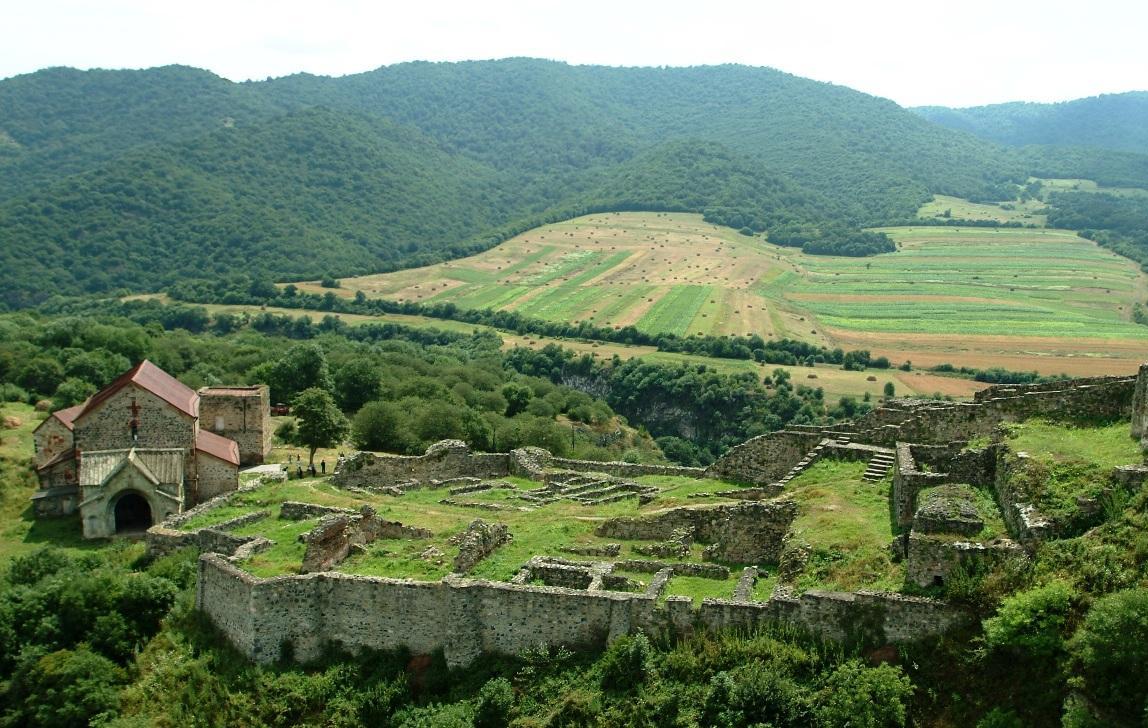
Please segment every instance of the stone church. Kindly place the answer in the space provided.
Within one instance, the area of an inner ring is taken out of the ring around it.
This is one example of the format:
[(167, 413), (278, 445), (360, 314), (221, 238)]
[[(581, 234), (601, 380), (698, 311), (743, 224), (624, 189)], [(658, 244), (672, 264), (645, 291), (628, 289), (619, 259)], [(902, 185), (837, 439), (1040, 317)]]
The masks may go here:
[(82, 404), (52, 413), (34, 432), (35, 464), (41, 486), (32, 498), (37, 517), (65, 516), (79, 513), (85, 538), (96, 538), (141, 531), (212, 497), (237, 488), (239, 466), (261, 463), (272, 446), (268, 387), (208, 387), (194, 391), (146, 359)]

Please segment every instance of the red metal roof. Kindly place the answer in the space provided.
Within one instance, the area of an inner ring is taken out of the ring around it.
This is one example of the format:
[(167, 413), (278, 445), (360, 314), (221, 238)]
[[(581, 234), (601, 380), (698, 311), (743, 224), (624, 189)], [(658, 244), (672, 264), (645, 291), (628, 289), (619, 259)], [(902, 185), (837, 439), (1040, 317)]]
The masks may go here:
[(75, 458), (77, 452), (73, 449), (69, 449), (61, 453), (42, 465), (36, 468), (37, 471), (43, 471), (51, 468), (61, 463)]
[(231, 439), (225, 438), (205, 430), (199, 429), (196, 436), (196, 450), (238, 466), (240, 461), (237, 443)]
[(121, 375), (107, 387), (96, 394), (85, 403), (82, 410), (72, 419), (73, 423), (90, 412), (95, 410), (120, 390), (129, 384), (134, 384), (157, 396), (191, 417), (198, 417), (198, 396), (195, 391), (185, 385), (149, 361), (144, 360), (128, 371)]
[(36, 427), (34, 431), (39, 429), (51, 419), (55, 418), (69, 431), (73, 430), (73, 424), (75, 419), (88, 403), (86, 402), (68, 408), (62, 409), (52, 413), (42, 422)]

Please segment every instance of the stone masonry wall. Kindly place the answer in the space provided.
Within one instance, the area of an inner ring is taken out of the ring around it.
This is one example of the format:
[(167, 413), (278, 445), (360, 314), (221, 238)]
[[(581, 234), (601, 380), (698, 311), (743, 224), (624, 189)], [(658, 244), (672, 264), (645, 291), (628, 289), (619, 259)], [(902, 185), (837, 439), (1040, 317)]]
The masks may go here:
[(238, 467), (234, 465), (197, 450), (196, 455), (197, 492), (192, 496), (195, 503), (201, 502), (238, 488)]
[(1135, 384), (1132, 403), (1131, 426), (1131, 437), (1142, 442), (1148, 433), (1148, 364), (1141, 364)]
[(51, 416), (36, 428), (33, 434), (34, 452), (34, 466), (39, 467), (61, 454), (72, 449), (73, 445), (72, 431), (68, 430), (57, 418)]
[(710, 466), (704, 476), (757, 485), (767, 485), (784, 476), (803, 456), (817, 445), (824, 436), (819, 432), (778, 431), (756, 437), (732, 448)]
[(791, 500), (764, 502), (745, 502), (727, 505), (682, 507), (668, 510), (656, 515), (634, 518), (617, 518), (606, 521), (596, 531), (596, 535), (625, 540), (664, 540), (670, 538), (677, 529), (691, 529), (696, 541), (712, 545), (706, 551), (707, 557), (723, 561), (760, 564), (777, 562), (781, 552), (782, 540), (797, 512), (797, 507)]
[(1024, 558), (1024, 552), (1019, 545), (1007, 538), (990, 543), (971, 542), (951, 538), (930, 536), (913, 532), (908, 539), (907, 579), (921, 587), (926, 587), (947, 580), (961, 566), (968, 568), (975, 565), (991, 566), (1009, 559)]
[(706, 478), (706, 472), (705, 468), (666, 465), (656, 465), (621, 462), (604, 462), (550, 457), (550, 466), (574, 471), (603, 473), (625, 478), (639, 477), (645, 475), (666, 475), (696, 478)]
[[(96, 410), (85, 415), (74, 423), (75, 445), (82, 451), (125, 449), (135, 446), (141, 448), (187, 448), (189, 452), (195, 447), (196, 419), (181, 412), (152, 393), (131, 384), (122, 388)], [(131, 404), (133, 396), (139, 408), (138, 442), (133, 443), (130, 426), (132, 417)]]
[(238, 443), (241, 465), (261, 464), (271, 448), (273, 432), (270, 421), (270, 405), (269, 388), (265, 385), (250, 387), (207, 387), (200, 390), (200, 427)]
[(705, 599), (699, 611), (692, 610), (688, 600), (670, 600), (660, 609), (654, 597), (643, 594), (527, 586), (450, 577), (436, 583), (345, 575), (335, 572), (261, 579), (245, 573), (220, 556), (209, 553), (200, 558), (197, 603), (242, 654), (260, 663), (270, 663), (289, 653), (298, 661), (318, 658), (329, 644), (337, 643), (348, 649), (405, 647), (420, 655), (442, 649), (450, 666), (466, 666), (484, 653), (516, 654), (539, 644), (591, 647), (639, 630), (654, 634), (787, 623), (824, 635), (827, 639), (856, 641), (874, 646), (923, 638), (948, 631), (966, 620), (962, 612), (930, 600), (883, 594), (809, 592), (799, 598), (777, 597), (763, 603)]
[(346, 467), (332, 477), (332, 483), (341, 487), (383, 485), (414, 479), (422, 481), (434, 479), (440, 480), (465, 476), (484, 478), (502, 477), (509, 474), (509, 456), (504, 453), (474, 453), (462, 441), (442, 441), (429, 447), (423, 456), (390, 456), (363, 454), (358, 457), (366, 458), (360, 468)]

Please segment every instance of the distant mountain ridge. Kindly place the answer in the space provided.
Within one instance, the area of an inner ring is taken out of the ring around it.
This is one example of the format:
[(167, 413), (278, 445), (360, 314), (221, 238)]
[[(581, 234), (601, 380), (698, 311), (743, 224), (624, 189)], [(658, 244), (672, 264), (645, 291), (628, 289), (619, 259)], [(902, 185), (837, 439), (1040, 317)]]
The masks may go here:
[(521, 58), (467, 63), (407, 63), (340, 78), (298, 75), (261, 82), (233, 83), (202, 70), (176, 66), (136, 71), (80, 71), (58, 68), (0, 81), (0, 301), (10, 306), (34, 305), (51, 295), (161, 289), (180, 279), (228, 276), (281, 279), (352, 275), (432, 262), (489, 247), (532, 225), (594, 209), (657, 209), (708, 212), (723, 223), (758, 231), (783, 225), (808, 236), (907, 219), (935, 192), (982, 200), (1007, 199), (1034, 168), (1064, 174), (1107, 173), (1122, 184), (1148, 184), (1148, 156), (1045, 148), (1019, 152), (934, 124), (884, 99), (768, 69), (731, 66), (656, 69), (579, 66)]
[(1123, 152), (1148, 153), (1148, 90), (1116, 94), (1109, 94), (1058, 103), (1039, 103), (1017, 102), (965, 108), (953, 108), (933, 106), (914, 108), (914, 112), (935, 123), (957, 130), (968, 132), (991, 141), (1016, 146), (1036, 144), (1095, 147)]

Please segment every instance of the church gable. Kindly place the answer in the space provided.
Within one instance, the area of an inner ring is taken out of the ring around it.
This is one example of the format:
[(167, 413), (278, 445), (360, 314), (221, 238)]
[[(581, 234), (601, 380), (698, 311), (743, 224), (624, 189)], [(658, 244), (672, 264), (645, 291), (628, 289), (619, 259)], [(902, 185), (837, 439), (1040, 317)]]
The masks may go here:
[(140, 448), (194, 448), (197, 423), (195, 418), (153, 393), (133, 383), (128, 383), (89, 405), (74, 424), (74, 443), (82, 451)]

